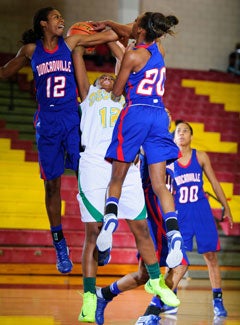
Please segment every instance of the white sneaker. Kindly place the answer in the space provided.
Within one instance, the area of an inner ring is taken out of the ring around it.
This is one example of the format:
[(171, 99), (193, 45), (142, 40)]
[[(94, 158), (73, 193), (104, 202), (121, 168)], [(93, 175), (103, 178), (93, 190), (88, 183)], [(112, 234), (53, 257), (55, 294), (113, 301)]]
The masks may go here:
[(166, 259), (166, 262), (169, 268), (173, 268), (181, 264), (183, 257), (182, 249), (183, 245), (183, 242), (182, 237), (179, 231), (174, 231), (173, 234), (168, 237), (168, 247), (169, 251), (168, 255)]
[(99, 251), (103, 252), (107, 250), (111, 250), (112, 246), (112, 240), (113, 240), (112, 236), (113, 234), (116, 230), (118, 226), (118, 220), (116, 215), (114, 214), (108, 214), (104, 216), (104, 220), (102, 228), (98, 236), (96, 243), (97, 247)]

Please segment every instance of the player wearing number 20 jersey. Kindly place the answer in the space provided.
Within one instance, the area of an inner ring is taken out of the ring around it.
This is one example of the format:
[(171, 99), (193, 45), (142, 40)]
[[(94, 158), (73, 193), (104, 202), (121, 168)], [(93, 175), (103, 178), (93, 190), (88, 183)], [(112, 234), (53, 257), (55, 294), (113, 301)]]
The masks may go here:
[(176, 161), (168, 166), (167, 167), (167, 171), (173, 179), (173, 183), (175, 204), (178, 215), (178, 223), (184, 242), (185, 248), (190, 251), (192, 251), (193, 245), (193, 238), (195, 235), (198, 251), (201, 254), (208, 252), (212, 252), (220, 250), (220, 244), (216, 226), (209, 203), (203, 188), (203, 175), (202, 168), (197, 160), (196, 149), (192, 149), (192, 155), (187, 165), (183, 165)]
[(173, 159), (177, 159), (179, 153), (179, 149), (172, 140), (172, 136), (169, 131), (169, 118), (164, 106), (162, 99), (164, 92), (164, 86), (166, 71), (163, 57), (159, 50), (156, 41), (149, 45), (143, 44), (137, 45), (135, 49), (143, 47), (149, 51), (151, 56), (144, 67), (137, 72), (131, 72), (125, 87), (126, 97), (126, 104), (124, 108), (121, 112), (118, 120), (114, 129), (112, 141), (109, 147), (106, 155), (106, 159), (111, 160), (115, 160), (127, 162), (132, 162), (135, 158), (141, 146), (142, 146), (148, 159), (148, 164), (151, 164)]
[[(36, 48), (33, 54), (31, 62), (35, 83), (37, 93), (38, 109), (34, 117), (34, 123), (36, 130), (36, 138), (38, 147), (41, 177), (48, 180), (54, 179), (63, 174), (65, 167), (76, 171), (78, 167), (80, 139), (79, 124), (80, 122), (77, 95), (77, 89), (74, 74), (74, 69), (71, 56), (71, 51), (68, 47), (63, 38), (59, 37), (58, 43), (55, 49), (51, 51), (44, 49), (41, 39), (36, 41)], [(64, 166), (64, 147), (67, 153), (66, 166)]]

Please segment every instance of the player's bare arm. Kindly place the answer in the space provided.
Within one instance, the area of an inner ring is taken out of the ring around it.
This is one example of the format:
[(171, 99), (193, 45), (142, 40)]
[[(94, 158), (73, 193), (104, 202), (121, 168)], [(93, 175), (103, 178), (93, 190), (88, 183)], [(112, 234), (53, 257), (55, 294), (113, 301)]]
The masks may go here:
[(103, 20), (105, 21), (93, 22), (92, 21), (93, 27), (94, 25), (95, 30), (101, 30), (107, 27), (109, 27), (112, 29), (121, 37), (131, 38), (132, 36), (132, 29), (133, 23), (123, 24), (118, 23), (111, 20)]
[(121, 96), (122, 95), (127, 81), (130, 74), (133, 70), (135, 66), (136, 62), (135, 61), (136, 55), (134, 52), (136, 51), (129, 51), (125, 53), (120, 69), (117, 79), (114, 85), (111, 97), (113, 101), (119, 101)]
[(118, 35), (112, 30), (110, 29), (105, 31), (96, 33), (97, 34), (88, 35), (76, 34), (66, 37), (65, 41), (71, 49), (73, 49), (78, 45), (80, 45), (86, 47), (96, 46), (96, 45), (118, 40)]
[(197, 157), (201, 166), (202, 166), (204, 172), (212, 187), (212, 188), (218, 199), (220, 201), (224, 208), (224, 218), (228, 217), (230, 222), (231, 228), (232, 226), (232, 216), (230, 208), (227, 201), (226, 197), (220, 184), (216, 177), (215, 173), (212, 167), (209, 157), (206, 152), (201, 151), (197, 151)]
[(78, 46), (73, 50), (72, 55), (73, 61), (74, 63), (75, 75), (77, 82), (78, 89), (81, 100), (82, 101), (86, 98), (89, 91), (90, 85), (89, 80), (87, 74), (85, 63), (83, 57), (83, 55), (85, 51), (85, 47), (79, 46)]
[(17, 73), (20, 69), (27, 65), (31, 59), (33, 53), (35, 49), (35, 44), (28, 44), (21, 47), (15, 57), (4, 65), (5, 66), (0, 67), (0, 78), (2, 79), (6, 79), (12, 76)]

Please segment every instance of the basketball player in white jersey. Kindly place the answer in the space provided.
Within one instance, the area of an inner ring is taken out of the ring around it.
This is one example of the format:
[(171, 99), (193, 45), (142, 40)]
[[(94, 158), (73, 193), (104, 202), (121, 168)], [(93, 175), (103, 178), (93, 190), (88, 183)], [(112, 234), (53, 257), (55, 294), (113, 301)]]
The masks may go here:
[[(81, 218), (85, 225), (85, 238), (82, 256), (83, 285), (84, 289), (83, 302), (82, 309), (79, 316), (79, 321), (84, 322), (95, 322), (95, 313), (97, 300), (96, 293), (96, 276), (98, 266), (104, 265), (109, 262), (109, 252), (103, 253), (99, 252), (96, 246), (96, 242), (102, 226), (104, 213), (104, 206), (106, 193), (112, 170), (112, 165), (104, 159), (108, 147), (111, 141), (113, 129), (119, 114), (122, 109), (125, 102), (124, 97), (118, 103), (111, 101), (111, 91), (113, 87), (115, 79), (111, 74), (104, 74), (97, 79), (94, 85), (90, 85), (87, 74), (83, 58), (84, 48), (80, 47), (73, 54), (74, 64), (81, 102), (81, 121), (80, 125), (81, 135), (81, 143), (83, 150), (80, 154), (79, 171), (79, 193), (78, 197), (80, 208)], [(119, 206), (119, 218), (126, 219), (136, 239), (137, 247), (145, 263), (150, 278), (154, 279), (158, 283), (156, 294), (160, 295), (169, 305), (176, 306), (180, 303), (177, 297), (166, 285), (158, 267), (157, 272), (151, 267), (158, 264), (153, 242), (148, 227), (144, 195), (139, 170), (137, 166), (132, 163), (124, 183)], [(111, 43), (111, 49), (115, 56), (121, 60), (124, 49), (115, 43)], [(112, 222), (109, 227), (112, 227)]]

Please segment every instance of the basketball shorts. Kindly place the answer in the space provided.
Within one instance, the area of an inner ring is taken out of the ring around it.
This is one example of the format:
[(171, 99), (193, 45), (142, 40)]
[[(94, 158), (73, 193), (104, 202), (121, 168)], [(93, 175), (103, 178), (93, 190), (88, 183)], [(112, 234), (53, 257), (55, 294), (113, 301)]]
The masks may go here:
[(78, 169), (80, 145), (80, 131), (79, 127), (80, 123), (79, 111), (71, 111), (71, 114), (68, 109), (67, 113), (63, 112), (59, 112), (39, 114), (36, 121), (34, 123), (36, 130), (36, 139), (38, 150), (41, 178), (47, 180), (51, 180), (61, 176), (64, 172), (65, 168), (77, 171)]
[(169, 131), (169, 117), (164, 107), (159, 107), (147, 105), (134, 105), (130, 106), (126, 106), (121, 112), (114, 128), (112, 140), (106, 154), (106, 160), (117, 160), (127, 162), (133, 162), (141, 146), (142, 146), (147, 158), (148, 164), (152, 164), (169, 160), (169, 161), (177, 159), (179, 155), (179, 149), (173, 141), (172, 135)]
[[(77, 196), (79, 203), (81, 218), (82, 222), (102, 222), (103, 220), (106, 196), (106, 191), (111, 177), (112, 165), (102, 157), (99, 161), (95, 160), (93, 164), (93, 158), (91, 159), (85, 152), (81, 154), (79, 166), (79, 193)], [(123, 184), (121, 196), (119, 201), (118, 212), (118, 219), (140, 220), (146, 218), (146, 209), (139, 170), (133, 163), (129, 169), (127, 175)]]
[(195, 236), (197, 247), (198, 253), (203, 254), (203, 253), (219, 251), (220, 249), (220, 243), (215, 221), (208, 201), (205, 197), (197, 202), (186, 204), (177, 204), (176, 206), (178, 217), (179, 228), (183, 238), (185, 246), (188, 251), (193, 251), (193, 239)]

